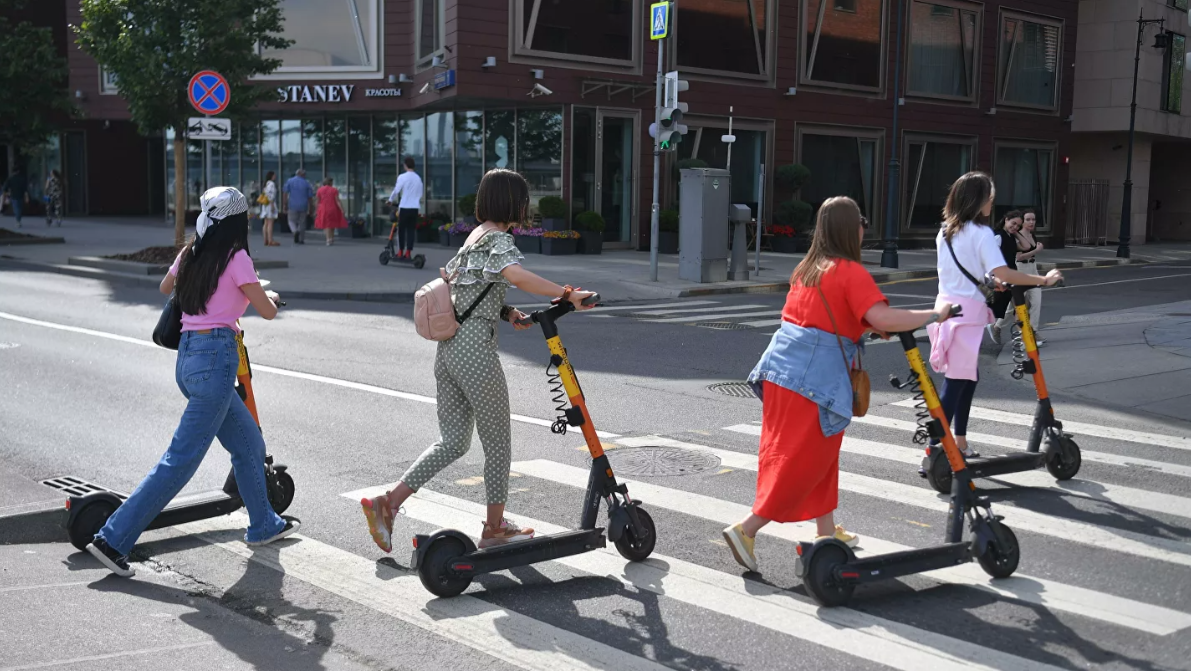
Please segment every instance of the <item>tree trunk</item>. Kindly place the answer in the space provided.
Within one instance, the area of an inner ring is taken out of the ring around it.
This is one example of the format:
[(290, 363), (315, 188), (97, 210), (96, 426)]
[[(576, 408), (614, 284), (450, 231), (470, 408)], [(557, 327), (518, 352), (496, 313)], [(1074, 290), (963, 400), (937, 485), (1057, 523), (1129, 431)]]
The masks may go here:
[(185, 242), (186, 210), (187, 190), (186, 169), (187, 165), (186, 154), (185, 127), (175, 126), (174, 151), (175, 188), (174, 201), (175, 207), (175, 247), (181, 247)]

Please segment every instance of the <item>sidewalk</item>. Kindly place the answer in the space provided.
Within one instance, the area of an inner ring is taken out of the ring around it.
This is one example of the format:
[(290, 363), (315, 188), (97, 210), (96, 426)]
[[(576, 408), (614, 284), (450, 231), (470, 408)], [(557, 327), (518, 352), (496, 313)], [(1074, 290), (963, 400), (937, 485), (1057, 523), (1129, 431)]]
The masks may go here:
[[(452, 257), (454, 250), (435, 245), (420, 245), (416, 251), (427, 256), (426, 266), (420, 270), (401, 264), (380, 265), (377, 259), (385, 241), (379, 237), (362, 240), (341, 239), (330, 249), (322, 244), (320, 231), (309, 231), (305, 246), (293, 246), (288, 235), (280, 236), (283, 247), (267, 248), (258, 244), (259, 234), (253, 236), (253, 257), (258, 261), (285, 261), (289, 267), (261, 271), (279, 293), (291, 298), (408, 301), (419, 287), (437, 276), (438, 269)], [(555, 256), (527, 255), (526, 267), (557, 282), (598, 290), (606, 301), (648, 300), (713, 294), (786, 291), (787, 279), (802, 255), (761, 253), (761, 272), (746, 281), (699, 284), (678, 279), (678, 256), (662, 255), (659, 261), (659, 282), (651, 282), (649, 253), (624, 250), (608, 251), (598, 256)], [(157, 219), (91, 218), (66, 220), (61, 228), (47, 229), (36, 224), (27, 226), (20, 232), (65, 238), (65, 244), (0, 246), (0, 268), (38, 269), (117, 282), (156, 286), (158, 278), (71, 265), (69, 258), (131, 252), (150, 246), (172, 244), (173, 228)], [(1115, 247), (1076, 247), (1044, 252), (1041, 269), (1170, 261), (1191, 260), (1191, 243), (1135, 246), (1132, 260), (1115, 259)], [(878, 282), (934, 276), (936, 259), (933, 249), (899, 250), (900, 269), (880, 268), (881, 250), (864, 250), (864, 262)], [(12, 227), (11, 219), (0, 219), (1, 226)]]

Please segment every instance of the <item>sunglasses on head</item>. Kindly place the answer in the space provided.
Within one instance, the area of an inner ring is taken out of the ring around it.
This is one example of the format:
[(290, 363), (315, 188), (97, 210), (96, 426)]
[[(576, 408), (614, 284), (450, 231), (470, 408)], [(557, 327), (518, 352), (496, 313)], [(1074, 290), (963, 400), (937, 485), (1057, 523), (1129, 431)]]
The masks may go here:
[(866, 229), (870, 228), (870, 223), (868, 219), (864, 216), (861, 216), (860, 219), (861, 226)]

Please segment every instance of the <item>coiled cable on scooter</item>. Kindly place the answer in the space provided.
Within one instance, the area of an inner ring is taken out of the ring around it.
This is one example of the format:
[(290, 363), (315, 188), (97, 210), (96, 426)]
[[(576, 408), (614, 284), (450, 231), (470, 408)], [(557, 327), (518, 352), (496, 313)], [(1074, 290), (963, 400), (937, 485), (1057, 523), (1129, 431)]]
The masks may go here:
[(1024, 378), (1025, 372), (1025, 365), (1028, 359), (1024, 343), (1021, 326), (1020, 322), (1014, 321), (1011, 331), (1013, 337), (1012, 342), (1012, 355), (1014, 367), (1010, 375), (1016, 380), (1020, 380)]
[(910, 389), (913, 393), (912, 400), (914, 404), (916, 427), (912, 440), (916, 444), (926, 444), (930, 439), (930, 425), (932, 418), (926, 404), (925, 396), (917, 375), (912, 369), (908, 375), (907, 381), (903, 383), (896, 376), (891, 376), (891, 382), (899, 390)]
[(566, 435), (568, 427), (568, 419), (566, 412), (569, 405), (565, 388), (563, 384), (556, 360), (557, 356), (552, 356), (546, 370), (552, 401), (556, 407), (556, 418), (551, 427), (552, 433), (559, 435)]

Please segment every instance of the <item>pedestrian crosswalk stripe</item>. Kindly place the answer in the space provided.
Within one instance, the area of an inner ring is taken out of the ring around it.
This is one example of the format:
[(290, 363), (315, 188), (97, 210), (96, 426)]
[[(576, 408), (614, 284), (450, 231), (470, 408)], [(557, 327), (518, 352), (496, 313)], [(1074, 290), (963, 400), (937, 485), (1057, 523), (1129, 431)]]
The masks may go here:
[(600, 306), (591, 309), (582, 314), (589, 314), (611, 312), (615, 311), (628, 312), (661, 308), (677, 308), (704, 305), (716, 305), (721, 304), (717, 301), (686, 301), (684, 302), (677, 302), (643, 305), (624, 305)]
[[(845, 652), (853, 656), (907, 671), (926, 669), (1021, 669), (1050, 669), (1054, 667), (957, 639), (847, 608), (823, 609), (779, 588), (656, 553), (640, 564), (626, 561), (610, 547), (601, 550), (553, 560), (557, 563), (591, 575), (608, 578), (632, 587), (727, 616), (801, 640)], [(487, 514), (483, 505), (424, 489), (405, 503), (405, 516), (442, 528), (451, 528), (475, 532)], [(533, 528), (542, 536), (567, 530), (561, 526), (515, 514), (507, 514), (516, 523)], [(374, 495), (391, 486), (386, 485), (343, 494), (352, 500)]]
[[(975, 564), (966, 564), (930, 572), (925, 575), (946, 583), (971, 586), (1003, 596), (1159, 635), (1166, 635), (1191, 626), (1191, 614), (1061, 583), (1016, 574), (1012, 578), (993, 581)], [(641, 482), (621, 480), (646, 508), (654, 507), (694, 516), (724, 525), (734, 524), (750, 514), (750, 507), (702, 495)], [(586, 488), (589, 471), (545, 460), (514, 462), (513, 469), (525, 475), (581, 489)], [(772, 524), (762, 528), (760, 534), (792, 542), (813, 540), (815, 533), (814, 524), (809, 522)], [(859, 555), (880, 554), (912, 549), (908, 546), (865, 536), (861, 540)], [(732, 467), (726, 457), (723, 464)]]
[(744, 317), (780, 316), (780, 310), (769, 309), (765, 311), (743, 312), (724, 314), (704, 315), (700, 315), (642, 320), (651, 323), (662, 323), (693, 322), (719, 320)]
[[(1051, 489), (1077, 496), (1131, 508), (1168, 514), (1191, 519), (1191, 499), (1168, 494), (1079, 478), (1066, 481), (1057, 481), (1043, 469), (997, 476), (990, 481), (1025, 487)], [(920, 467), (925, 449), (906, 447), (884, 443), (845, 437), (842, 452), (898, 462), (915, 468)], [(749, 435), (760, 436), (760, 426), (745, 424), (725, 427), (725, 430)]]
[[(1138, 431), (1067, 420), (1062, 420), (1064, 430), (1077, 436), (1084, 435), (1191, 451), (1191, 438), (1172, 435)], [(996, 422), (1012, 424), (1023, 427), (1029, 427), (1033, 421), (1033, 416), (974, 406), (973, 405), (969, 417)], [(912, 398), (894, 403), (894, 405), (905, 407), (913, 407), (915, 402)]]
[(634, 312), (633, 314), (656, 316), (687, 313), (712, 313), (739, 310), (766, 309), (766, 305), (731, 305), (733, 306), (710, 307), (682, 309), (641, 311)]
[[(1081, 457), (1083, 461), (1101, 463), (1125, 467), (1135, 467), (1181, 477), (1191, 478), (1191, 466), (1169, 463), (1123, 455), (1086, 450), (1081, 447)], [(991, 445), (1024, 451), (1026, 447), (1026, 438), (1018, 439), (976, 432), (968, 432), (966, 436), (970, 443)], [(870, 415), (862, 417), (853, 417), (854, 422), (907, 431), (916, 431), (917, 423), (908, 421)], [(1028, 432), (1028, 427), (1023, 430)]]
[(566, 669), (577, 671), (624, 669), (663, 671), (667, 667), (569, 631), (467, 595), (446, 599), (434, 598), (414, 575), (390, 568), (369, 559), (297, 534), (282, 544), (248, 548), (241, 540), (248, 516), (239, 511), (229, 516), (180, 525), (181, 533), (195, 534), (217, 547), (378, 612), (479, 651), (521, 669), (551, 671)]
[(757, 327), (780, 326), (783, 321), (782, 319), (772, 319), (770, 320), (762, 320), (741, 322), (744, 326)]

